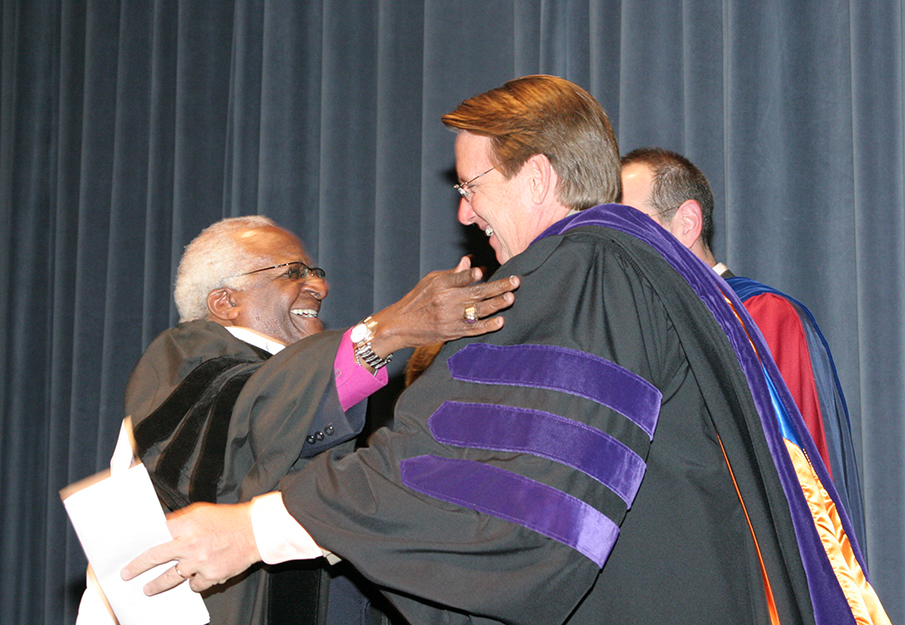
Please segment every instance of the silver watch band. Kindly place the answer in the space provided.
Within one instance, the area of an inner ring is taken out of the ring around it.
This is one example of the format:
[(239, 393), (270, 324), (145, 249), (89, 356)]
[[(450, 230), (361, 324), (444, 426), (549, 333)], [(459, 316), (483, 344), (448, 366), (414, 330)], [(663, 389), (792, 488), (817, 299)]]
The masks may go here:
[(355, 355), (360, 365), (362, 360), (376, 371), (385, 366), (392, 360), (393, 354), (389, 354), (386, 358), (379, 357), (373, 350), (370, 341), (359, 344), (355, 346)]

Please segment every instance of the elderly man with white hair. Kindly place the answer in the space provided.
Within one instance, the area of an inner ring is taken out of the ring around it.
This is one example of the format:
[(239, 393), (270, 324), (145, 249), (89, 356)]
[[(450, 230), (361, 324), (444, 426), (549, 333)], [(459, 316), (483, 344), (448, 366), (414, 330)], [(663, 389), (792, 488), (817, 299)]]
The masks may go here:
[[(348, 330), (325, 331), (318, 314), (329, 290), (323, 269), (316, 268), (297, 237), (262, 215), (225, 219), (210, 226), (188, 245), (178, 267), (174, 295), (181, 322), (158, 336), (142, 356), (129, 379), (125, 394), (125, 414), (131, 416), (138, 456), (148, 468), (161, 501), (172, 512), (195, 502), (238, 503), (277, 488), (281, 478), (303, 467), (315, 455), (333, 447), (351, 448), (365, 425), (366, 398), (387, 383), (386, 364), (396, 350), (500, 330), (503, 318), (482, 319), (512, 304), (517, 278), (477, 284), (483, 275), (465, 257), (454, 270), (430, 273), (399, 301)], [(324, 567), (304, 565), (269, 578), (260, 566), (238, 580), (211, 588), (204, 596), (214, 623), (320, 622), (328, 600)], [(291, 602), (281, 601), (275, 594), (281, 579), (291, 579)], [(308, 589), (307, 599), (299, 600), (299, 585)], [(345, 583), (345, 596), (359, 598)], [(337, 606), (342, 610), (362, 611), (356, 606)]]

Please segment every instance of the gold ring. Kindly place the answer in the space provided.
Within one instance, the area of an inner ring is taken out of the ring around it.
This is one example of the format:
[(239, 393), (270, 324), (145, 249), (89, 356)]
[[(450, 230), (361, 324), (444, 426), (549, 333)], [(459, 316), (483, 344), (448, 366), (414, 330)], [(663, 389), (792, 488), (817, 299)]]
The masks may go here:
[(474, 304), (470, 304), (465, 307), (464, 314), (464, 319), (467, 324), (473, 324), (477, 322), (478, 318), (476, 307)]
[(175, 572), (183, 579), (188, 579), (188, 577), (182, 574), (179, 569), (178, 566), (178, 561), (176, 565), (174, 565)]

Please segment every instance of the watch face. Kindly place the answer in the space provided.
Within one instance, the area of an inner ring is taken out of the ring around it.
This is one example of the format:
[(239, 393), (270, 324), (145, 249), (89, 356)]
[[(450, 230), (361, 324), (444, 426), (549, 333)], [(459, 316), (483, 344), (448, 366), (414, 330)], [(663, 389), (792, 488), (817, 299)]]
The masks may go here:
[(350, 339), (354, 345), (355, 344), (367, 341), (370, 337), (370, 332), (367, 326), (363, 323), (359, 323), (353, 327), (350, 334)]

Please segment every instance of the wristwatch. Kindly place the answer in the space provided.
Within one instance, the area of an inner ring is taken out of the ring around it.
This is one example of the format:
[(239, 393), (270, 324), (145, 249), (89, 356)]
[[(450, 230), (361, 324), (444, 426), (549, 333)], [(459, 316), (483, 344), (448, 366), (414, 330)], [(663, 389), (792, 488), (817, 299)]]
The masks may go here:
[(375, 373), (381, 368), (386, 366), (392, 359), (393, 353), (389, 354), (386, 358), (379, 357), (373, 350), (371, 345), (374, 335), (374, 329), (378, 323), (369, 316), (353, 327), (350, 333), (350, 340), (353, 342), (356, 360), (360, 366), (362, 360), (374, 369)]

